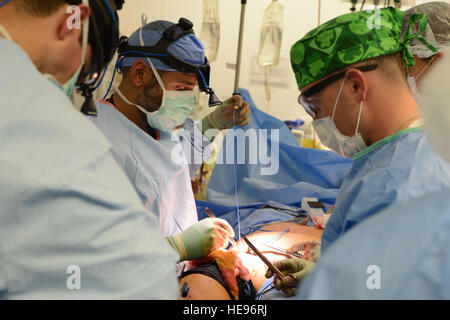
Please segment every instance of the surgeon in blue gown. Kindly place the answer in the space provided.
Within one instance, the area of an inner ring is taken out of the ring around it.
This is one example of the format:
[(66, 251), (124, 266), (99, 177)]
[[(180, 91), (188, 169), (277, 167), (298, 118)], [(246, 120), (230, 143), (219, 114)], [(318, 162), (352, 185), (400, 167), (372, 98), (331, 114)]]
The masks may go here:
[[(450, 168), (431, 148), (421, 128), (421, 117), (391, 135), (384, 137), (353, 156), (353, 167), (342, 185), (336, 201), (335, 210), (327, 225), (322, 238), (322, 253), (326, 250), (337, 238), (362, 220), (397, 202), (406, 202), (411, 199), (431, 191), (436, 191), (450, 185)], [(448, 36), (450, 29), (450, 5), (443, 3), (435, 2), (418, 6), (407, 11), (402, 25), (403, 36), (407, 32), (409, 21), (414, 14), (428, 11), (427, 19), (426, 40), (441, 49), (447, 47), (450, 43)], [(434, 64), (424, 63), (416, 54), (426, 52), (430, 62), (436, 62), (442, 56), (441, 52), (433, 51), (418, 39), (413, 39), (410, 47), (415, 56), (415, 65), (409, 68), (408, 83), (414, 98), (417, 92), (412, 84), (421, 79), (427, 71), (434, 67)], [(411, 29), (410, 33), (418, 32), (420, 23), (415, 23)], [(398, 109), (400, 100), (392, 100)], [(390, 116), (388, 112), (383, 115), (386, 120)], [(383, 118), (378, 126), (383, 126)]]
[[(315, 79), (297, 76), (301, 91), (300, 102), (314, 117), (313, 124), (322, 142), (343, 155), (353, 158), (353, 165), (342, 185), (336, 200), (335, 208), (323, 232), (321, 246), (321, 251), (324, 255), (336, 240), (364, 220), (395, 204), (408, 202), (427, 193), (440, 191), (450, 186), (450, 166), (432, 148), (421, 128), (421, 112), (407, 84), (404, 66), (414, 65), (414, 58), (409, 51), (409, 41), (420, 36), (408, 27), (403, 41), (400, 36), (404, 13), (394, 8), (381, 9), (381, 18), (394, 22), (390, 24), (381, 24), (381, 29), (370, 30), (382, 43), (378, 49), (383, 55), (367, 59), (364, 55), (351, 60), (340, 60), (343, 66), (335, 71), (333, 64)], [(366, 21), (366, 14), (352, 13), (329, 21), (319, 28), (333, 32), (340, 29), (347, 30), (337, 38), (332, 51), (319, 55), (317, 59), (338, 57), (348, 50), (349, 55), (356, 40), (364, 48), (369, 38), (356, 36), (353, 32), (355, 25), (364, 25)], [(299, 48), (306, 46), (304, 54), (308, 56), (309, 50), (315, 53), (312, 42), (320, 33), (311, 32), (295, 44), (290, 52), (294, 70), (298, 75), (308, 71), (308, 64), (315, 62), (307, 59), (299, 60)], [(313, 268), (310, 261), (301, 261), (283, 262), (286, 273), (295, 275), (279, 285), (292, 294), (296, 283), (301, 281)], [(426, 16), (422, 14), (414, 14), (411, 19), (422, 26), (426, 27)], [(435, 52), (438, 51), (424, 39), (420, 38), (422, 43)], [(397, 44), (392, 46), (384, 46), (385, 40)], [(353, 42), (347, 42), (350, 36)]]
[[(176, 298), (177, 288), (175, 269), (176, 255), (161, 236), (156, 219), (145, 210), (138, 196), (114, 158), (110, 145), (95, 126), (74, 108), (70, 100), (56, 84), (58, 80), (65, 84), (75, 74), (82, 60), (82, 47), (79, 40), (83, 32), (78, 29), (66, 30), (66, 4), (49, 13), (44, 13), (45, 18), (18, 7), (27, 3), (13, 1), (0, 8), (0, 70), (0, 134), (2, 138), (0, 149), (0, 296), (4, 299), (47, 299)], [(86, 21), (89, 10), (87, 5), (81, 3), (82, 21)], [(77, 269), (80, 275), (79, 283), (68, 281)], [(51, 82), (40, 73), (50, 73), (59, 70)], [(50, 20), (54, 26), (54, 38), (47, 34)], [(42, 45), (46, 45), (47, 51), (41, 51)]]
[[(322, 237), (322, 252), (325, 252), (334, 241), (361, 221), (387, 207), (398, 202), (404, 202), (431, 191), (436, 191), (450, 185), (450, 168), (431, 148), (421, 128), (420, 111), (402, 75), (400, 64), (395, 65), (392, 58), (364, 61), (363, 57), (359, 64), (353, 63), (346, 67), (344, 77), (337, 79), (315, 94), (320, 99), (329, 98), (327, 105), (322, 103), (313, 123), (323, 143), (344, 156), (353, 157), (353, 166), (344, 181), (337, 197), (334, 211), (327, 224)], [(394, 78), (391, 71), (389, 86), (377, 86), (382, 80), (382, 74), (375, 70), (352, 75), (352, 67), (358, 66), (376, 64), (378, 69), (395, 68), (398, 77)], [(330, 76), (328, 75), (301, 88), (302, 94)], [(335, 128), (331, 129), (323, 125), (327, 116), (332, 116)], [(398, 26), (389, 30), (392, 34), (399, 33), (402, 23), (398, 18)], [(341, 50), (345, 49), (345, 34), (338, 39)], [(355, 105), (354, 115), (349, 116), (348, 104)], [(352, 84), (362, 90), (349, 92)], [(354, 80), (365, 76), (364, 85)], [(374, 95), (369, 95), (367, 90), (371, 85)]]
[[(315, 269), (302, 283), (298, 290), (297, 298), (303, 299), (450, 299), (450, 187), (391, 207), (369, 218), (351, 230), (333, 244), (321, 258)], [(417, 98), (424, 112), (424, 123), (425, 131), (432, 145), (446, 160), (450, 162), (450, 152), (448, 146), (448, 138), (450, 134), (450, 110), (448, 102), (450, 98), (446, 70), (450, 69), (450, 50), (447, 49), (443, 58), (422, 82), (422, 95)]]
[[(97, 103), (98, 115), (91, 120), (102, 130), (113, 146), (113, 153), (139, 194), (146, 207), (159, 217), (161, 231), (164, 236), (170, 236), (183, 231), (198, 220), (196, 205), (192, 188), (190, 167), (199, 165), (210, 156), (209, 146), (213, 137), (206, 134), (232, 126), (234, 105), (241, 107), (236, 116), (239, 124), (244, 126), (249, 123), (250, 111), (247, 103), (243, 102), (241, 97), (235, 96), (218, 107), (202, 121), (196, 122), (189, 117), (194, 105), (194, 87), (198, 85), (198, 75), (192, 71), (184, 71), (183, 66), (172, 65), (170, 61), (162, 60), (158, 54), (151, 55), (152, 48), (164, 38), (163, 33), (170, 28), (182, 28), (178, 25), (168, 21), (158, 20), (147, 24), (135, 31), (128, 39), (128, 45), (134, 49), (120, 52), (118, 62), (123, 73), (121, 84), (112, 90), (112, 95), (105, 101)], [(188, 32), (170, 43), (163, 51), (182, 61), (186, 61), (198, 67), (205, 63), (205, 49), (200, 40), (192, 33)], [(135, 56), (141, 47), (143, 54)]]
[[(111, 145), (94, 124), (75, 109), (69, 98), (84, 61), (96, 64), (100, 72), (108, 62), (95, 48), (102, 48), (104, 53), (116, 49), (110, 45), (117, 42), (118, 26), (117, 10), (122, 1), (96, 1), (97, 6), (89, 8), (88, 1), (84, 0), (78, 6), (82, 28), (71, 28), (72, 16), (67, 15), (69, 5), (58, 1), (42, 0), (0, 1), (0, 137), (0, 299), (177, 299), (178, 288), (175, 265), (187, 252), (177, 255), (161, 235), (155, 214), (145, 209), (140, 198), (114, 157)], [(206, 224), (198, 225), (177, 236), (176, 244), (192, 248), (203, 239), (201, 233), (209, 238), (215, 229)], [(88, 37), (87, 20), (103, 37)], [(198, 240), (190, 243), (193, 247), (185, 245), (188, 238)]]

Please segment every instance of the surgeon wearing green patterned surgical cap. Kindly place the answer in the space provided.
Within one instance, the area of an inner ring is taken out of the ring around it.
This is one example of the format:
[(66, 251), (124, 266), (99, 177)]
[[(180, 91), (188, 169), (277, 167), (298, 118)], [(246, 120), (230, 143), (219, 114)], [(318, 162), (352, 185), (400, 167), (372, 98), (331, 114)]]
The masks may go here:
[[(342, 15), (325, 23), (308, 33), (293, 45), (291, 51), (291, 63), (300, 92), (299, 101), (313, 119), (313, 125), (322, 143), (339, 154), (353, 159), (352, 167), (342, 184), (337, 197), (334, 210), (329, 219), (322, 235), (321, 250), (314, 246), (314, 251), (324, 254), (335, 241), (356, 225), (387, 207), (450, 186), (450, 166), (433, 151), (423, 133), (420, 124), (420, 111), (407, 83), (408, 67), (415, 65), (414, 57), (408, 49), (412, 40), (416, 39), (433, 52), (437, 50), (421, 35), (427, 24), (426, 15), (416, 13), (410, 17), (411, 24), (402, 36), (403, 12), (392, 7), (373, 11), (363, 11)], [(294, 294), (296, 286), (314, 267), (315, 263), (320, 263), (320, 255), (315, 254), (314, 260), (288, 260), (275, 265), (285, 274), (291, 276), (280, 279), (275, 276), (274, 286), (289, 295)], [(412, 29), (413, 24), (418, 26), (415, 33)], [(296, 249), (303, 244), (295, 244)]]

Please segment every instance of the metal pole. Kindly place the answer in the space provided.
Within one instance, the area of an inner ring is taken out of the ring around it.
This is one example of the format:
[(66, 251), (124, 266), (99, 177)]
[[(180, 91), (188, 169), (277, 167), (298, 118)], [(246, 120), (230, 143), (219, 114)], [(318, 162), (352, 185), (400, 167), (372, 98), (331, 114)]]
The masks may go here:
[(241, 0), (241, 7), (240, 28), (239, 33), (238, 50), (237, 55), (236, 70), (235, 79), (234, 92), (238, 92), (237, 91), (239, 87), (239, 81), (240, 73), (241, 59), (242, 47), (244, 28), (245, 14), (246, 4), (247, 0)]
[(320, 26), (321, 10), (321, 0), (318, 0), (318, 26)]

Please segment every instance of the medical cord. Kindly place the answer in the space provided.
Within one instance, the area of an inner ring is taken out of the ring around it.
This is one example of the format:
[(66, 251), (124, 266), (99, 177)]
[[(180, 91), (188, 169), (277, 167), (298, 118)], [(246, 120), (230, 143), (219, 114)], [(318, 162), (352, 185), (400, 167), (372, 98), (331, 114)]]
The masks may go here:
[(0, 3), (0, 8), (6, 5), (13, 0), (6, 0)]
[(290, 232), (290, 228), (287, 228), (274, 238), (268, 241), (270, 242), (274, 242), (281, 238), (283, 234), (288, 233), (286, 232)]
[(262, 300), (262, 296), (266, 293), (276, 288), (274, 287), (273, 282), (273, 276), (272, 278), (272, 282), (266, 283), (268, 284), (264, 286), (264, 283), (263, 285), (259, 290), (259, 292), (256, 297), (255, 300)]
[(104, 101), (107, 97), (111, 89), (115, 76), (116, 73), (119, 67), (119, 65), (120, 63), (123, 58), (122, 57), (118, 59), (117, 60), (116, 65), (115, 65), (112, 78), (110, 82), (110, 84), (105, 95), (104, 95), (103, 99)]
[(366, 0), (363, 0), (360, 10), (361, 12), (363, 10)]
[[(234, 159), (233, 163), (234, 173), (234, 177), (235, 197), (237, 214), (238, 226), (238, 238), (240, 241), (241, 237), (240, 218), (239, 204), (238, 200), (237, 179), (236, 167), (237, 155), (237, 148), (236, 143), (234, 143), (234, 149), (235, 147), (234, 154)], [(236, 105), (233, 111), (233, 130), (235, 134), (236, 126), (236, 110), (239, 109)], [(236, 141), (236, 134), (233, 135), (234, 142), (237, 142)]]
[(94, 91), (100, 86), (103, 81), (105, 75), (107, 71), (107, 66), (106, 66), (102, 75), (100, 79), (96, 85), (93, 90)]

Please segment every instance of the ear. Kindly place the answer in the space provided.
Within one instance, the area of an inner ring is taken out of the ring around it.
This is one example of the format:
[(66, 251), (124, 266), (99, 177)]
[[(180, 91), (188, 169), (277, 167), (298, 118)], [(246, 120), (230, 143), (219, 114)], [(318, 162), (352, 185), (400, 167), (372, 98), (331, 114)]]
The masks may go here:
[(130, 74), (134, 84), (137, 87), (141, 87), (146, 85), (150, 80), (152, 76), (150, 69), (149, 69), (147, 64), (144, 60), (140, 59), (140, 60), (135, 61), (132, 66), (131, 72)]
[(89, 6), (81, 4), (76, 6), (77, 5), (68, 6), (63, 8), (62, 17), (59, 24), (58, 33), (58, 37), (61, 41), (65, 39), (72, 34), (76, 30), (81, 30), (83, 24), (87, 19), (90, 15), (91, 12)]
[(438, 60), (439, 60), (445, 56), (445, 53), (441, 51), (437, 53), (436, 52), (435, 57), (433, 62), (437, 61)]
[(352, 68), (354, 69), (349, 69), (347, 73), (346, 74), (346, 80), (351, 84), (350, 89), (352, 94), (354, 95), (357, 102), (364, 101), (366, 100), (367, 90), (368, 89), (367, 80), (365, 75), (362, 71)]

